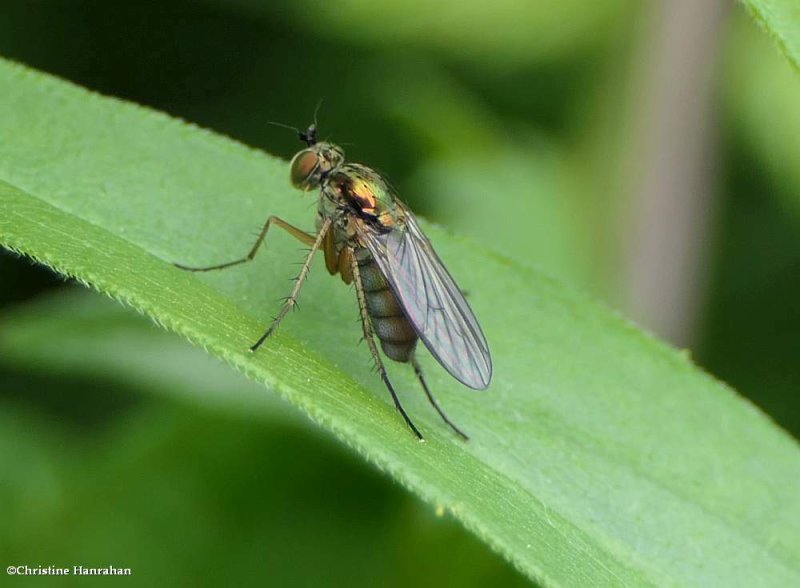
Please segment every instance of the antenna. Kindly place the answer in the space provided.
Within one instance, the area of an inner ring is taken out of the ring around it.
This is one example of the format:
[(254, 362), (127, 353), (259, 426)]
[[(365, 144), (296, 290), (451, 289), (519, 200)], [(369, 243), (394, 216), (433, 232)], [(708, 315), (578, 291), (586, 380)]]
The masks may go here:
[(323, 101), (322, 97), (318, 102), (315, 108), (313, 118), (314, 122), (308, 128), (304, 133), (296, 127), (273, 121), (267, 121), (268, 124), (292, 130), (296, 133), (300, 140), (306, 143), (310, 147), (317, 143), (317, 116)]
[(273, 121), (267, 121), (267, 124), (269, 124), (287, 129), (292, 130), (299, 135), (302, 135), (301, 131), (297, 128), (296, 127), (277, 122)]
[(324, 98), (320, 98), (315, 108), (313, 118), (314, 124), (315, 130), (318, 126), (317, 121), (317, 116), (321, 106), (324, 100)]

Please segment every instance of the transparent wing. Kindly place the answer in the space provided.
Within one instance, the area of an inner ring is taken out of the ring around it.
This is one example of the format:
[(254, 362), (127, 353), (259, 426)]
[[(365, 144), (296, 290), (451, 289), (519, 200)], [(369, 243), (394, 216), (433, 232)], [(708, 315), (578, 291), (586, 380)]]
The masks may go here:
[(487, 342), (476, 318), (460, 290), (440, 260), (409, 210), (403, 207), (406, 213), (406, 226), (386, 233), (378, 233), (373, 230), (360, 230), (359, 235), (372, 254), (418, 335), (439, 363), (457, 380), (474, 389), (485, 389), (489, 385), (492, 374), (492, 362)]

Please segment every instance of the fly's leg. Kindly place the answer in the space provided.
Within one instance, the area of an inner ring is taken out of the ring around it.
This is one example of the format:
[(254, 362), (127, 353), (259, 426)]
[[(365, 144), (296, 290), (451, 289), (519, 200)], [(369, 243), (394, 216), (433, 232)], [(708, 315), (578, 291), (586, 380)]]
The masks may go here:
[(315, 254), (321, 246), (326, 235), (332, 223), (331, 219), (327, 218), (324, 222), (312, 244), (306, 259), (296, 279), (296, 283), (290, 295), (285, 301), (276, 317), (273, 320), (267, 331), (259, 338), (257, 342), (250, 347), (250, 351), (255, 352), (271, 334), (275, 331), (282, 320), (290, 310), (296, 306), (297, 297), (301, 288), (309, 273), (312, 260)]
[(189, 271), (200, 272), (223, 269), (251, 261), (253, 260), (261, 245), (264, 241), (270, 227), (273, 223), (286, 231), (300, 241), (307, 245), (312, 245), (315, 241), (315, 236), (307, 233), (290, 224), (276, 216), (270, 216), (263, 227), (255, 243), (248, 254), (244, 257), (233, 261), (216, 265), (205, 267), (191, 267), (180, 264), (173, 264), (178, 268)]
[(390, 393), (396, 408), (400, 413), (408, 426), (419, 440), (424, 440), (423, 436), (411, 420), (401, 404), (399, 399), (389, 379), (384, 365), (374, 340), (374, 336), (367, 308), (366, 297), (361, 279), (360, 272), (355, 253), (351, 252), (351, 264), (353, 280), (355, 287), (359, 306), (364, 338), (367, 343), (381, 377), (383, 381)]
[(429, 401), (445, 423), (449, 425), (453, 431), (466, 441), (470, 438), (450, 420), (433, 396), (424, 378), (421, 367), (416, 358), (412, 354), (411, 361), (415, 373), (423, 388)]

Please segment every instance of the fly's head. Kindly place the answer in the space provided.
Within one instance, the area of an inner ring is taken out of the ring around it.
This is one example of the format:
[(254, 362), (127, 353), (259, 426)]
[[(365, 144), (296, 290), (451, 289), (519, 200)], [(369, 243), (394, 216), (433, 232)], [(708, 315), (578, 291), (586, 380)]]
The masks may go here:
[(345, 158), (344, 151), (337, 145), (326, 142), (317, 142), (317, 127), (313, 124), (304, 132), (299, 132), (299, 138), (308, 146), (297, 153), (293, 158), (290, 165), (291, 182), (294, 187), (307, 191), (318, 188), (325, 177), (333, 170), (343, 163)]

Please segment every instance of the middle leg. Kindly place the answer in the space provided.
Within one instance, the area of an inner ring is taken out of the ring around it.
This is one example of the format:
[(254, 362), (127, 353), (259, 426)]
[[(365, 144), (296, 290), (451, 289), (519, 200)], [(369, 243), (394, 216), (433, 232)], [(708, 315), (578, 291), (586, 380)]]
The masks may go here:
[(257, 342), (250, 347), (250, 352), (255, 352), (263, 343), (277, 328), (280, 323), (289, 311), (296, 306), (298, 294), (309, 273), (311, 263), (315, 254), (322, 244), (324, 239), (330, 228), (332, 223), (331, 219), (326, 219), (319, 231), (298, 276), (297, 276), (295, 285), (290, 295), (284, 302), (278, 314), (273, 320), (267, 331), (259, 338)]

